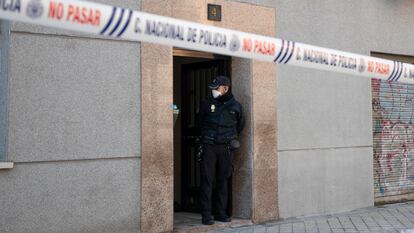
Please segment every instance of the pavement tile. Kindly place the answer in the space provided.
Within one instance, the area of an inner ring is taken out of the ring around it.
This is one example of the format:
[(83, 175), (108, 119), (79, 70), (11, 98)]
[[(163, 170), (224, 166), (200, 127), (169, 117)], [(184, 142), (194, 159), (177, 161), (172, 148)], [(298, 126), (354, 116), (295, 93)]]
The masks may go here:
[(266, 227), (262, 225), (261, 226), (257, 226), (253, 227), (253, 233), (266, 233)]
[(295, 232), (305, 232), (305, 226), (303, 222), (295, 222), (297, 223), (293, 223), (292, 226), (292, 231)]
[(292, 229), (292, 224), (281, 224), (279, 230), (280, 233), (288, 233), (293, 232)]
[(331, 229), (343, 229), (343, 228), (339, 220), (337, 219), (339, 218), (333, 217), (332, 218), (328, 218), (328, 224), (330, 225)]
[(221, 230), (215, 232), (230, 233), (240, 232), (243, 233), (399, 233), (403, 230), (414, 229), (414, 202), (406, 203), (391, 205), (380, 207), (370, 207), (335, 215), (317, 216), (307, 217), (296, 219), (281, 220), (264, 224)]
[(266, 233), (279, 233), (279, 225), (275, 225), (277, 226), (271, 226), (266, 228)]
[(239, 231), (239, 233), (253, 233), (253, 228), (247, 228), (249, 229), (244, 229)]
[(355, 229), (345, 229), (345, 233), (358, 233), (360, 232)]

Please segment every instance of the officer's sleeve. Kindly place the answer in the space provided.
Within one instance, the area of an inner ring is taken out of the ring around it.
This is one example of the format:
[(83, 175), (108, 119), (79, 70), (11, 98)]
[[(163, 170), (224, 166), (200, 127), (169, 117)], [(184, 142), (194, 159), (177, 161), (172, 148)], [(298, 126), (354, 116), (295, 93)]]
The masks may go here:
[(244, 128), (245, 124), (245, 119), (243, 111), (243, 107), (239, 104), (239, 111), (238, 115), (237, 130), (237, 131), (239, 135)]

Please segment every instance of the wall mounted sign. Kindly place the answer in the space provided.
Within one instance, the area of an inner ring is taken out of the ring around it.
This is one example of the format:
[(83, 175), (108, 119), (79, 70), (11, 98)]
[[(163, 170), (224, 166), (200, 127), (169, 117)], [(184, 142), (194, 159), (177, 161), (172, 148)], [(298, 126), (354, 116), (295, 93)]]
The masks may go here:
[(208, 20), (219, 21), (221, 21), (221, 5), (209, 4), (208, 5)]
[(395, 82), (414, 83), (414, 65), (400, 62), (367, 56), (275, 38), (186, 21), (113, 6), (85, 1), (69, 0), (7, 0), (0, 9), (0, 19), (23, 22), (27, 23), (109, 37), (129, 40), (154, 43), (188, 49), (244, 58), (310, 68), (372, 78), (377, 78)]

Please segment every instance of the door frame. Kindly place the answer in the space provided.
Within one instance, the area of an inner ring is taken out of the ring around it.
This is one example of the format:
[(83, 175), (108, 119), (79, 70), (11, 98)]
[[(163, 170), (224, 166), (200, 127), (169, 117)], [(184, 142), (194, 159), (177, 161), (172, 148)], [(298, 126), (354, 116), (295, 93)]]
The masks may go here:
[[(232, 58), (233, 92), (245, 108), (246, 116), (246, 127), (241, 136), (242, 147), (236, 156), (236, 167), (233, 187), (234, 193), (239, 193), (244, 195), (233, 195), (233, 210), (236, 216), (250, 219), (254, 222), (262, 222), (278, 219), (278, 200), (277, 151), (276, 86), (276, 68), (275, 64), (237, 58)], [(173, 185), (173, 110), (171, 106), (173, 98), (173, 53), (172, 47), (145, 43), (141, 43), (141, 177), (140, 216), (139, 220), (141, 232), (169, 232), (173, 231), (174, 212), (173, 207), (174, 198)], [(143, 0), (140, 5), (143, 11), (176, 18), (269, 36), (275, 36), (275, 9), (251, 4), (222, 0), (211, 0), (211, 3), (222, 5), (223, 18), (221, 22), (208, 21), (206, 16), (208, 0), (181, 1), (171, 0)], [(255, 20), (251, 20), (253, 13)]]
[(174, 47), (173, 50), (173, 56), (176, 57), (182, 57), (199, 58), (212, 59), (210, 60), (219, 59), (231, 59), (229, 58), (231, 57), (222, 55), (211, 53), (200, 51), (191, 50), (178, 48)]

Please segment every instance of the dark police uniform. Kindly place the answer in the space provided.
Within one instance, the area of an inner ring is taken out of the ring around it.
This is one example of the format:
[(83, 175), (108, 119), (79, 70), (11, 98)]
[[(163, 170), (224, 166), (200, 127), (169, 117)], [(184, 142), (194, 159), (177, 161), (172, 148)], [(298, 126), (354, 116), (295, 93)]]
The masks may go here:
[[(217, 215), (215, 219), (221, 221), (230, 221), (226, 213), (228, 194), (228, 181), (232, 172), (232, 160), (233, 154), (230, 146), (230, 142), (238, 137), (244, 126), (244, 118), (241, 103), (237, 102), (229, 90), (226, 94), (215, 99), (213, 98), (203, 101), (200, 105), (199, 113), (201, 133), (201, 142), (203, 146), (203, 151), (200, 164), (201, 182), (200, 199), (202, 219), (204, 224), (212, 224), (211, 199), (212, 195), (213, 183), (214, 178), (216, 178), (217, 197)], [(223, 84), (231, 86), (227, 77), (219, 76), (208, 86), (213, 89), (218, 86)]]

